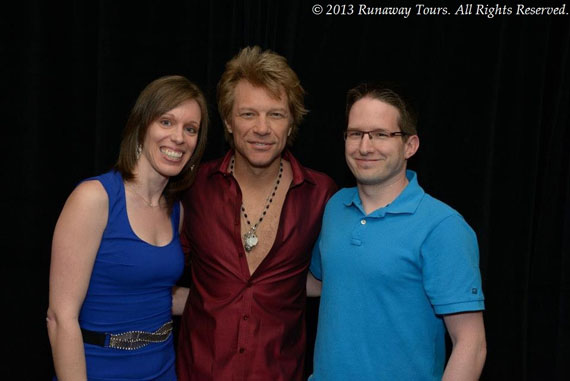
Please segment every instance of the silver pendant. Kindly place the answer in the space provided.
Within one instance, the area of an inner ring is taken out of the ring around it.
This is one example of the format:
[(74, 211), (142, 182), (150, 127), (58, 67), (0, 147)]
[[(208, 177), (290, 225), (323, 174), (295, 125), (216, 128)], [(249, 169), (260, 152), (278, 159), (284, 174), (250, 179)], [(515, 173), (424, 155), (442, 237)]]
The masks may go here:
[(254, 230), (251, 230), (244, 234), (244, 247), (247, 252), (249, 252), (256, 246), (258, 242), (258, 238), (256, 235)]

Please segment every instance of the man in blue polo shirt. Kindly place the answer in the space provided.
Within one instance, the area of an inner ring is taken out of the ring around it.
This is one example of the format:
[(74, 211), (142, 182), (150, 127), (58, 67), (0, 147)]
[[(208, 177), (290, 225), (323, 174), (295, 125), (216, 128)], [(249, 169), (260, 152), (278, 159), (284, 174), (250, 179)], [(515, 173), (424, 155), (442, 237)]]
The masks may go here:
[[(348, 125), (345, 135), (345, 154), (347, 163), (357, 181), (357, 187), (342, 189), (331, 198), (326, 207), (321, 233), (314, 250), (308, 283), (309, 294), (321, 296), (312, 381), (359, 380), (477, 380), (487, 355), (483, 320), (484, 298), (481, 288), (477, 239), (473, 231), (458, 212), (425, 193), (418, 183), (416, 173), (406, 169), (407, 159), (414, 155), (420, 145), (414, 121), (407, 103), (395, 92), (379, 85), (363, 84), (348, 91), (346, 112)], [(450, 358), (446, 365), (445, 334), (446, 328), (453, 344)]]

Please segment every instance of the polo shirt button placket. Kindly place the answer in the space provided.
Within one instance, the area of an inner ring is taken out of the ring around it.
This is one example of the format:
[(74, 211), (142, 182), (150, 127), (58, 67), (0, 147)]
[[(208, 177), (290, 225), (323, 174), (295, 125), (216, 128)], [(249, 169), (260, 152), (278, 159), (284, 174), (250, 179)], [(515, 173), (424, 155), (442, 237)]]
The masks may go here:
[(367, 221), (365, 217), (358, 216), (359, 219), (351, 223), (356, 223), (352, 232), (350, 241), (351, 245), (357, 246), (361, 246), (362, 244), (362, 238), (361, 238), (364, 234)]

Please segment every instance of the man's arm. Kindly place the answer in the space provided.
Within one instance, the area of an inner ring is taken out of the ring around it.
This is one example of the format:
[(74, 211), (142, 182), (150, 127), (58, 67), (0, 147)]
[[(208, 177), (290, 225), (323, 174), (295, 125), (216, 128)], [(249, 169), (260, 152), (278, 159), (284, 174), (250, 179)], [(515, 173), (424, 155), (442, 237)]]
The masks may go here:
[(313, 276), (311, 272), (308, 272), (306, 286), (307, 297), (319, 297), (321, 294), (322, 282), (318, 280)]
[(190, 289), (186, 287), (174, 286), (172, 289), (172, 315), (177, 316), (182, 315), (187, 302), (188, 297)]
[[(186, 304), (190, 289), (187, 287), (177, 286), (172, 287), (172, 315), (177, 316), (182, 315)], [(180, 203), (180, 212), (179, 229), (181, 246), (182, 246), (185, 258), (185, 265), (187, 265), (188, 259), (189, 246), (184, 223), (185, 220), (184, 207), (181, 201)]]
[(453, 345), (451, 355), (444, 372), (442, 381), (462, 380), (460, 381), (478, 380), (480, 376), (486, 357), (486, 342), (482, 311), (445, 315), (444, 320)]

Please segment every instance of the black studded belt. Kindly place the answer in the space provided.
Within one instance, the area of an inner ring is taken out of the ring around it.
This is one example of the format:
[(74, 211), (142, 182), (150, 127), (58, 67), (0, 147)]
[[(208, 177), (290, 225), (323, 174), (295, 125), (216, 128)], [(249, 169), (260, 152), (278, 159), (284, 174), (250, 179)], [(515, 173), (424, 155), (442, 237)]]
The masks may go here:
[(155, 331), (154, 332), (136, 331), (130, 331), (114, 334), (92, 331), (82, 328), (81, 330), (84, 343), (124, 350), (133, 350), (141, 348), (149, 344), (162, 342), (166, 341), (172, 332), (173, 326), (173, 321), (169, 321)]

